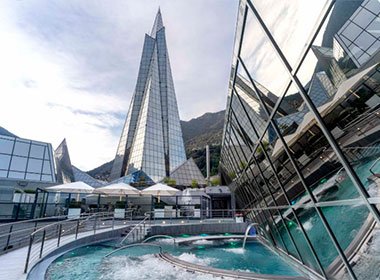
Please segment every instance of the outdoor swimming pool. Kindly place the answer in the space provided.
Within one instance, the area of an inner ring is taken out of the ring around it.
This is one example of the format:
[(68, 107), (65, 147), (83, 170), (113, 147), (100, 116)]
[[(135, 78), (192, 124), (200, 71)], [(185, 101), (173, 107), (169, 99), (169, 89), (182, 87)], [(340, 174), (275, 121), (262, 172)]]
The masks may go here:
[[(154, 253), (158, 253), (158, 248), (148, 247), (135, 247), (122, 250), (107, 258), (103, 257), (114, 250), (112, 244), (100, 244), (84, 247), (73, 250), (56, 259), (50, 266), (46, 274), (46, 279), (56, 280), (61, 279), (75, 279), (79, 280), (94, 279), (162, 279), (166, 280), (177, 279), (180, 273), (182, 279), (220, 279), (210, 275), (187, 272), (155, 257)], [(270, 274), (292, 276), (302, 275), (270, 249), (256, 241), (248, 243), (244, 251), (240, 240), (226, 237), (223, 241), (200, 240), (179, 245), (173, 245), (173, 239), (164, 239), (152, 241), (161, 245), (165, 251), (181, 260), (200, 265), (230, 270), (245, 271), (262, 274)], [(325, 206), (321, 208), (335, 235), (341, 247), (345, 250), (357, 235), (368, 215), (368, 209), (362, 204), (339, 206)], [(314, 208), (307, 208), (299, 207), (297, 211), (299, 218), (325, 271), (338, 256), (337, 252)], [(292, 215), (283, 210), (282, 214), (287, 218), (286, 226), (294, 240), (304, 263), (315, 270), (320, 271), (304, 238)], [(349, 178), (343, 176), (339, 182), (339, 187), (327, 192), (319, 202), (334, 200), (344, 200), (358, 198), (357, 192)], [(355, 167), (355, 170), (370, 193), (375, 193), (379, 187), (366, 179), (370, 176), (369, 167), (373, 161), (368, 161)], [(280, 247), (285, 245), (290, 253), (297, 257), (297, 253), (283, 224), (280, 224), (280, 232), (283, 242)], [(330, 178), (314, 188), (323, 188)]]
[[(178, 268), (157, 258), (153, 255), (158, 252), (158, 248), (145, 246), (133, 247), (122, 250), (106, 258), (103, 257), (114, 249), (108, 244), (99, 244), (79, 248), (71, 251), (58, 258), (50, 265), (46, 274), (46, 279), (52, 280), (67, 279), (85, 280), (90, 279), (162, 279), (166, 280), (177, 279), (222, 279), (210, 275), (187, 272), (186, 270)], [(189, 243), (185, 243), (178, 245), (173, 245), (173, 240), (169, 239), (151, 241), (160, 244), (165, 251), (181, 260), (200, 265), (224, 269), (269, 274), (292, 276), (300, 276), (298, 272), (278, 255), (259, 242), (255, 241), (247, 243), (246, 249), (242, 249), (242, 241), (237, 239), (213, 240), (200, 240)], [(182, 277), (178, 278), (179, 272)]]

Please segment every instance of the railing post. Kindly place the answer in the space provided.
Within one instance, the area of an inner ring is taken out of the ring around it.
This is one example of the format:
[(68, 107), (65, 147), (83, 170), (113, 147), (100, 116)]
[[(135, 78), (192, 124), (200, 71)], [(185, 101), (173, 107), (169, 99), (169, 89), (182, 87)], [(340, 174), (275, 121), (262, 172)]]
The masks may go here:
[(95, 214), (93, 227), (94, 233), (95, 235), (96, 232), (96, 225), (97, 221), (97, 217)]
[(6, 251), (8, 247), (10, 242), (11, 234), (13, 229), (13, 225), (11, 225), (9, 231), (8, 237), (7, 238), (7, 242), (5, 248)]
[(80, 219), (78, 219), (77, 222), (75, 234), (75, 239), (77, 239), (78, 233), (79, 231)]
[(57, 243), (57, 247), (59, 247), (60, 243), (62, 228), (62, 224), (59, 224), (59, 230)]
[(35, 235), (30, 235), (30, 239), (29, 244), (27, 256), (24, 270), (24, 273), (27, 273), (29, 262), (31, 252), (34, 236)]
[(41, 244), (40, 252), (39, 257), (41, 259), (43, 251), (44, 243), (45, 242), (46, 230), (44, 230), (43, 233)]

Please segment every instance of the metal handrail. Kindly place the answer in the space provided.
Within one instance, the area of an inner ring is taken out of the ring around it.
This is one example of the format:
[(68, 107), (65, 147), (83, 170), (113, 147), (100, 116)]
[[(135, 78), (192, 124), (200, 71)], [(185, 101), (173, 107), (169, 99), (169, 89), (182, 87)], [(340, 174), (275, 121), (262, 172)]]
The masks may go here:
[(143, 240), (141, 243), (145, 243), (152, 239), (161, 237), (166, 238), (174, 239), (173, 240), (175, 244), (175, 238), (173, 236), (167, 235), (155, 235), (148, 237), (149, 238)]
[(96, 212), (98, 213), (93, 213), (89, 214), (85, 213), (78, 218), (74, 218), (63, 220), (65, 221), (60, 221), (50, 224), (49, 224), (34, 231), (31, 235), (34, 235), (39, 232), (48, 228), (49, 227), (61, 224), (66, 223), (69, 221), (73, 221), (80, 220), (86, 216), (88, 216), (84, 221), (84, 222), (94, 217), (103, 216), (106, 214), (110, 215), (114, 214), (110, 212)]
[[(41, 259), (44, 253), (44, 250), (51, 249), (56, 246), (56, 247), (60, 247), (61, 241), (61, 237), (68, 234), (72, 233), (74, 240), (78, 239), (79, 228), (84, 225), (85, 225), (91, 221), (89, 225), (93, 228), (87, 231), (92, 231), (93, 229), (93, 234), (96, 234), (96, 230), (100, 223), (104, 224), (104, 219), (112, 219), (112, 223), (109, 227), (114, 228), (114, 224), (115, 218), (114, 213), (106, 212), (99, 212), (88, 215), (82, 215), (78, 218), (70, 219), (49, 224), (36, 230), (29, 235), (29, 244), (26, 259), (24, 270), (24, 273), (27, 273), (29, 264), (30, 264), (31, 260)], [(57, 238), (57, 242), (49, 245), (51, 246), (44, 247), (46, 239)], [(40, 246), (36, 248), (39, 251), (32, 251), (33, 244), (40, 242)], [(63, 229), (63, 225), (69, 225), (70, 228)], [(70, 226), (72, 222), (76, 223), (72, 226)], [(35, 238), (40, 234), (41, 234), (40, 238)], [(52, 229), (50, 232), (47, 230)], [(94, 221), (92, 224), (92, 219)]]
[(138, 243), (136, 244), (132, 244), (126, 245), (122, 247), (116, 249), (112, 251), (103, 257), (104, 258), (106, 258), (115, 253), (121, 250), (126, 249), (132, 247), (143, 246), (147, 246), (158, 247), (160, 249), (160, 253), (162, 253), (163, 250), (161, 246), (157, 244), (145, 243)]
[(141, 227), (142, 223), (144, 226), (144, 231), (145, 229), (145, 223), (148, 218), (149, 218), (150, 221), (152, 211), (148, 212), (147, 212), (144, 214), (145, 218), (133, 227), (121, 241), (120, 240), (119, 246), (122, 246), (124, 241), (132, 234), (134, 234), (134, 231)]
[(22, 224), (24, 223), (29, 224), (34, 222), (34, 223), (43, 221), (47, 220), (51, 220), (58, 219), (67, 218), (67, 215), (62, 215), (58, 216), (53, 216), (41, 218), (31, 219), (21, 221), (13, 222), (2, 224), (0, 224), (0, 231), (2, 227), (11, 226), (18, 224)]

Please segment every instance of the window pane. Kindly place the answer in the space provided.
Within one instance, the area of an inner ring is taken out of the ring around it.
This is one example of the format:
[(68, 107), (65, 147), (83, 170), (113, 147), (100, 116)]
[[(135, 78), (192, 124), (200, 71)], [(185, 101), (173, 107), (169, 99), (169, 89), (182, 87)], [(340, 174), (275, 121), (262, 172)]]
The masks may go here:
[(10, 159), (11, 157), (8, 155), (1, 155), (0, 153), (0, 169), (6, 169), (6, 171), (9, 167)]
[(48, 175), (42, 175), (41, 181), (43, 181), (52, 182), (53, 180), (52, 181), (52, 176)]
[(46, 147), (42, 146), (33, 144), (32, 143), (30, 153), (30, 157), (41, 158), (43, 158), (44, 152), (44, 148)]
[(42, 160), (34, 159), (32, 159), (30, 158), (28, 163), (28, 167), (27, 171), (29, 172), (33, 172), (40, 173), (42, 168)]
[(40, 176), (41, 176), (40, 174), (28, 173), (26, 175), (26, 179), (32, 180), (36, 180), (40, 181)]
[(6, 153), (11, 154), (12, 152), (14, 142), (13, 140), (3, 139), (5, 138), (0, 138), (0, 153)]
[(30, 144), (28, 143), (16, 141), (15, 147), (14, 149), (14, 153), (15, 155), (24, 156), (28, 156), (29, 150), (29, 148)]
[(50, 161), (46, 161), (45, 159), (43, 166), (43, 173), (47, 174), (51, 174)]
[(6, 178), (7, 176), (7, 171), (1, 170), (0, 171), (0, 177)]
[(9, 169), (16, 171), (25, 171), (27, 162), (27, 158), (20, 157), (14, 156), (12, 157), (11, 168)]
[(9, 176), (9, 178), (20, 179), (24, 179), (24, 177), (25, 173), (23, 172), (10, 171), (9, 174), (8, 178)]

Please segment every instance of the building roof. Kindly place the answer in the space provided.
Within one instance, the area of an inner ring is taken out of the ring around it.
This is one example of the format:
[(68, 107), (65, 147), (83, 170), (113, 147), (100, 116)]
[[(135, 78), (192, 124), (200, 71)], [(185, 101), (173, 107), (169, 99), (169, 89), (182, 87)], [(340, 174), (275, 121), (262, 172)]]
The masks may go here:
[(105, 186), (106, 182), (103, 182), (96, 179), (91, 176), (90, 175), (74, 166), (72, 166), (72, 169), (75, 181), (81, 181), (95, 188)]
[(122, 182), (127, 184), (136, 183), (140, 183), (144, 182), (147, 185), (152, 185), (155, 183), (144, 171), (140, 170), (127, 175), (117, 179), (111, 182), (110, 184)]
[(193, 158), (190, 158), (171, 172), (170, 176), (171, 178), (176, 180), (176, 185), (183, 186), (191, 186), (193, 180), (196, 180), (199, 185), (205, 185), (207, 184), (205, 179), (203, 175), (194, 161)]

